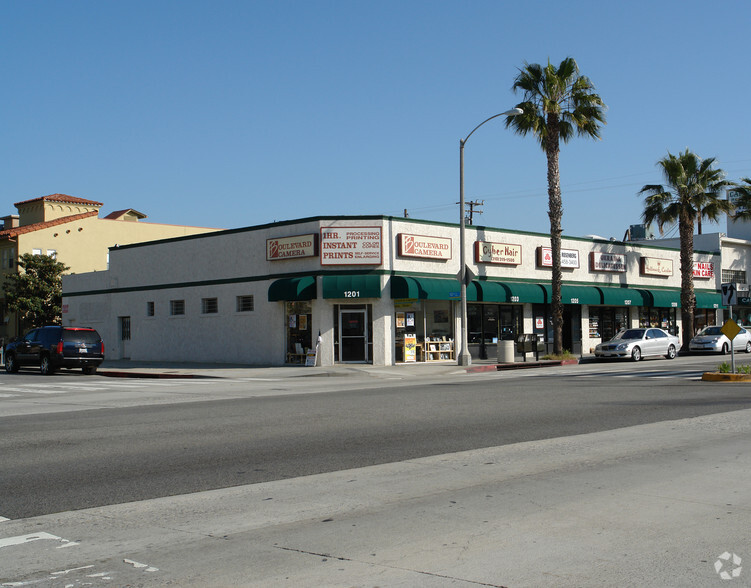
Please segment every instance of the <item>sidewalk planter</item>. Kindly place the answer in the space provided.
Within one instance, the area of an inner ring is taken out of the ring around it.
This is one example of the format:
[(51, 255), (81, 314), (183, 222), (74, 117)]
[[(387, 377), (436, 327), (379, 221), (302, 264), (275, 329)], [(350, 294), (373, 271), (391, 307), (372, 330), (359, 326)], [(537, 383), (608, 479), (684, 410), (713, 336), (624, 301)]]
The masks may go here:
[(738, 374), (714, 372), (705, 372), (702, 376), (702, 381), (727, 382), (751, 382), (751, 374)]

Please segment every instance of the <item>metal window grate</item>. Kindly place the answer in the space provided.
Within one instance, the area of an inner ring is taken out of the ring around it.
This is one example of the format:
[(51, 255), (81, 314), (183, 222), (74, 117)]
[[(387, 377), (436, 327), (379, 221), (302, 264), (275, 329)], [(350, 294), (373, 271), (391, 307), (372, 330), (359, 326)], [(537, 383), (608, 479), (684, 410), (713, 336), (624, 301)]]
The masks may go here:
[(250, 312), (254, 310), (254, 299), (253, 295), (246, 295), (244, 296), (238, 296), (236, 300), (237, 300), (237, 312)]
[(218, 298), (202, 298), (202, 314), (213, 314), (218, 313)]
[(179, 315), (185, 315), (185, 300), (170, 300), (170, 315), (174, 316)]

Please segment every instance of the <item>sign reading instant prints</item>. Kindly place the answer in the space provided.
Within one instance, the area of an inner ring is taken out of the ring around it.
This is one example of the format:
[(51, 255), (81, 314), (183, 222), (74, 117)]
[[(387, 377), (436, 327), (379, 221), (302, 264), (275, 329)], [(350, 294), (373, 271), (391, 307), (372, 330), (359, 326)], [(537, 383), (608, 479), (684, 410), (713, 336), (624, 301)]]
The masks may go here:
[(347, 227), (335, 226), (321, 229), (321, 265), (380, 265), (382, 261), (381, 234), (381, 227)]

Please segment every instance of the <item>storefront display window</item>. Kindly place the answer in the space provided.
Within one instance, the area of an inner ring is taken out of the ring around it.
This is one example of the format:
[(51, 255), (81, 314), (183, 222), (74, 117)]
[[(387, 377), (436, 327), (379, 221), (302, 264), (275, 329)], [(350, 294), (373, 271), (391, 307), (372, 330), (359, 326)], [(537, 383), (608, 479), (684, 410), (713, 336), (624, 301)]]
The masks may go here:
[(428, 361), (443, 359), (454, 359), (455, 346), (454, 341), (452, 305), (451, 301), (416, 301), (411, 305), (407, 305), (397, 308), (395, 312), (395, 350), (397, 362)]
[(676, 324), (677, 308), (648, 308), (644, 307), (640, 309), (639, 322), (639, 326), (643, 328), (650, 327), (654, 327), (663, 329), (674, 335), (678, 335)]
[(312, 317), (312, 306), (310, 301), (285, 302), (286, 317), (287, 363), (305, 363), (305, 356), (307, 352), (312, 346), (312, 342), (313, 338), (311, 333)]
[(603, 341), (607, 341), (611, 339), (622, 329), (628, 327), (628, 308), (614, 307), (590, 307), (589, 312), (589, 337), (592, 339), (600, 339)]

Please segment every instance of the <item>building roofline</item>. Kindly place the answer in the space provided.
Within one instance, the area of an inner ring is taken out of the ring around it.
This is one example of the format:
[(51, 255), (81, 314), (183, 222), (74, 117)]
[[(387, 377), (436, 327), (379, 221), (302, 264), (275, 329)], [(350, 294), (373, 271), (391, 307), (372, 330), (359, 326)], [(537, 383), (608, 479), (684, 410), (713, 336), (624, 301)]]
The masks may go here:
[(19, 235), (33, 232), (51, 227), (60, 225), (91, 217), (95, 217), (99, 214), (96, 210), (83, 213), (62, 217), (48, 221), (40, 222), (4, 230), (0, 231), (0, 240), (10, 239)]
[(64, 194), (57, 193), (57, 194), (48, 195), (22, 201), (18, 202), (13, 205), (17, 207), (35, 202), (52, 202), (78, 204), (103, 207), (103, 203), (76, 197)]

